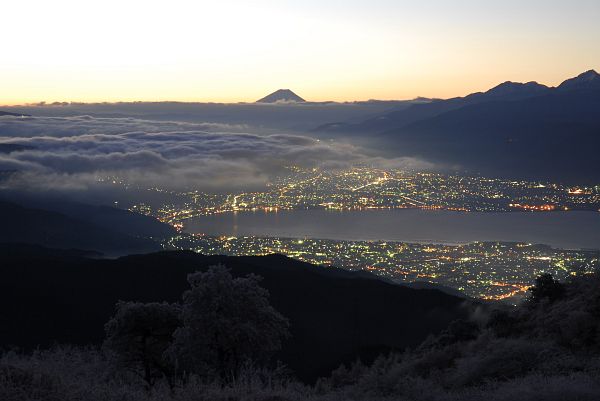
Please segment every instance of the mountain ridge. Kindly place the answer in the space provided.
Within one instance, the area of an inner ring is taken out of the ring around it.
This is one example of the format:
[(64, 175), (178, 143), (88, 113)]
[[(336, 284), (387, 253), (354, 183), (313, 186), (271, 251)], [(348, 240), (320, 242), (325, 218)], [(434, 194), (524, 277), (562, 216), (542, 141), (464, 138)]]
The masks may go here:
[(584, 72), (573, 78), (568, 79), (562, 82), (556, 89), (564, 91), (569, 90), (583, 90), (588, 89), (591, 87), (598, 89), (600, 89), (600, 75), (593, 69), (587, 70), (589, 71)]
[(524, 83), (505, 82), (485, 92), (471, 94), (465, 97), (412, 105), (403, 110), (389, 112), (358, 123), (325, 127), (325, 135), (368, 140), (368, 145), (384, 151), (391, 157), (414, 157), (441, 166), (446, 166), (477, 174), (506, 178), (551, 180), (576, 184), (593, 184), (600, 180), (600, 155), (594, 150), (600, 148), (600, 75), (591, 69), (552, 88), (534, 82)]
[(368, 133), (372, 134), (400, 128), (406, 125), (410, 124), (470, 105), (491, 101), (508, 101), (521, 100), (526, 98), (546, 95), (555, 92), (573, 90), (577, 85), (577, 89), (586, 89), (586, 83), (592, 82), (594, 86), (600, 86), (600, 75), (594, 70), (590, 70), (575, 77), (566, 80), (556, 87), (551, 87), (532, 81), (523, 83), (510, 81), (503, 82), (483, 92), (475, 92), (462, 97), (457, 97), (446, 99), (438, 99), (422, 104), (415, 104), (400, 110), (391, 110), (360, 122), (349, 123), (341, 122), (333, 122), (314, 127), (313, 132), (330, 133), (357, 134)]

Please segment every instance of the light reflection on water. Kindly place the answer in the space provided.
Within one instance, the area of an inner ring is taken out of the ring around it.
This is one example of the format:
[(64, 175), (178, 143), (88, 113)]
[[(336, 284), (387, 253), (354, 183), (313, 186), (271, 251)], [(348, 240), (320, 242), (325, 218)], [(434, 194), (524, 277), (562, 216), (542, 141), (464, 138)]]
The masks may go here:
[(185, 220), (185, 231), (192, 233), (202, 233), (210, 235), (259, 236), (348, 240), (374, 240), (452, 244), (479, 241), (509, 241), (545, 244), (560, 248), (575, 249), (583, 248), (600, 249), (600, 212), (522, 212), (494, 213), (435, 211), (427, 211), (415, 209), (397, 209), (393, 210), (333, 211), (315, 210), (280, 211), (276, 213), (252, 212), (228, 213)]

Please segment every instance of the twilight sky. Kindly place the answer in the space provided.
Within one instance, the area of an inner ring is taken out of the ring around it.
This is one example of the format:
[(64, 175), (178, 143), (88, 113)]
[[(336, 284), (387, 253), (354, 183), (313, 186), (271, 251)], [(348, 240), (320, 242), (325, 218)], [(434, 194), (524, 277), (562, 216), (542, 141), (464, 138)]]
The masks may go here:
[(506, 80), (523, 81), (535, 80), (552, 86), (587, 69), (600, 69), (600, 0), (428, 0), (424, 1), (386, 0), (304, 0), (300, 1), (238, 0), (205, 1), (167, 0), (19, 0), (2, 3), (0, 63), (0, 104), (8, 105), (42, 101), (112, 101), (151, 100), (208, 101), (253, 101), (278, 88), (290, 88), (308, 100), (406, 99), (418, 96), (449, 97), (486, 89)]

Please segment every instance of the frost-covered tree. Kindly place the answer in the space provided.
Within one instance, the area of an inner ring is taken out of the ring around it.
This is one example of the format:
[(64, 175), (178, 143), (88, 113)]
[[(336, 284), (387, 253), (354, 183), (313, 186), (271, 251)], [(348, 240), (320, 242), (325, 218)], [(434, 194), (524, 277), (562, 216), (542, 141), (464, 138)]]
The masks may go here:
[(116, 306), (116, 313), (105, 325), (106, 338), (103, 346), (108, 352), (115, 367), (134, 373), (144, 379), (148, 385), (152, 385), (157, 378), (164, 377), (171, 377), (173, 373), (173, 366), (165, 356), (165, 352), (172, 342), (173, 334), (180, 324), (180, 306), (166, 303), (153, 303), (119, 302)]
[(259, 285), (260, 278), (256, 275), (234, 278), (226, 267), (220, 265), (210, 267), (207, 272), (200, 272), (189, 275), (187, 280), (192, 288), (184, 293), (181, 317), (183, 325), (175, 331), (173, 345), (169, 352), (181, 369), (207, 377), (218, 377), (225, 381), (233, 379), (247, 361), (263, 362), (275, 351), (281, 349), (282, 341), (288, 334), (288, 321), (269, 304), (268, 291)]

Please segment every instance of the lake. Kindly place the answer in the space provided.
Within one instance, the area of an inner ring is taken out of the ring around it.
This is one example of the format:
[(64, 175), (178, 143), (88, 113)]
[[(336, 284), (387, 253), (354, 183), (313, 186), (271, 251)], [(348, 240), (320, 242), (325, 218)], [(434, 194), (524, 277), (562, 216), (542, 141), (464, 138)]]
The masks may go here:
[(375, 240), (407, 242), (452, 244), (476, 241), (506, 241), (538, 243), (565, 249), (600, 248), (600, 213), (580, 211), (536, 213), (526, 212), (493, 213), (437, 211), (414, 209), (394, 209), (390, 210), (334, 211), (320, 210), (305, 210), (270, 212), (242, 212), (205, 216), (189, 219), (184, 222), (186, 232), (213, 235), (252, 236), (333, 239), (340, 240)]

